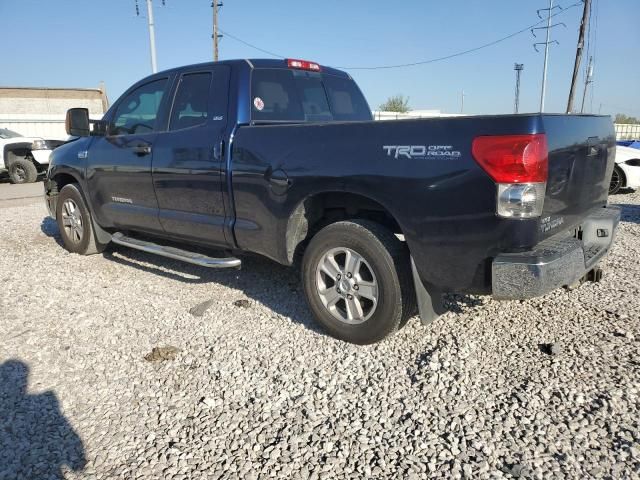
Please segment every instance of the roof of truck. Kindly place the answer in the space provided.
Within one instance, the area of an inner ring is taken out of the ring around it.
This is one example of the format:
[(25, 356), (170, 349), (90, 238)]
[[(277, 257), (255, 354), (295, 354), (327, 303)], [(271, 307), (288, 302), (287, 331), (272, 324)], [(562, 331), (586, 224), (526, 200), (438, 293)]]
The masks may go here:
[[(289, 68), (287, 65), (287, 59), (232, 59), (215, 62), (207, 62), (196, 64), (186, 65), (165, 70), (157, 73), (167, 73), (179, 71), (196, 67), (201, 67), (210, 66), (216, 64), (236, 66), (245, 64), (251, 68)], [(352, 78), (346, 72), (333, 68), (322, 65), (320, 65), (323, 73), (327, 73), (345, 78)]]

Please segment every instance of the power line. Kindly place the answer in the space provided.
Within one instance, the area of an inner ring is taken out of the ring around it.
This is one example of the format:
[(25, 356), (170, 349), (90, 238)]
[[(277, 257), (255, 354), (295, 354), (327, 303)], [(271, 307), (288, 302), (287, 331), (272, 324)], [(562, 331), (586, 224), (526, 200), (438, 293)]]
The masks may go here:
[[(338, 66), (334, 68), (348, 70), (369, 70), (386, 69), (401, 68), (429, 64), (453, 58), (475, 52), (482, 49), (495, 45), (530, 30), (535, 27), (547, 21), (546, 18), (541, 21), (496, 40), (473, 48), (448, 55), (431, 59), (403, 64), (372, 66), (356, 66), (352, 67), (346, 66)], [(229, 33), (219, 29), (219, 31), (230, 38), (258, 51), (279, 58), (286, 58), (288, 57), (256, 46)], [(583, 4), (581, 0), (565, 8), (561, 11), (552, 15), (551, 18), (560, 15), (573, 8)]]
[[(348, 70), (368, 70), (385, 69), (409, 67), (433, 63), (453, 58), (474, 52), (497, 44), (512, 38), (529, 30), (547, 21), (547, 19), (545, 18), (534, 24), (491, 42), (469, 49), (444, 56), (422, 61), (402, 64), (378, 66), (364, 67), (350, 67), (340, 66), (335, 68), (338, 68)], [(582, 4), (581, 0), (565, 8), (561, 11), (550, 16), (552, 18), (565, 12)]]
[(275, 57), (282, 58), (282, 59), (287, 58), (285, 55), (281, 55), (261, 48), (256, 46), (237, 37), (221, 29), (217, 30), (226, 36), (243, 44), (249, 47), (267, 54)]

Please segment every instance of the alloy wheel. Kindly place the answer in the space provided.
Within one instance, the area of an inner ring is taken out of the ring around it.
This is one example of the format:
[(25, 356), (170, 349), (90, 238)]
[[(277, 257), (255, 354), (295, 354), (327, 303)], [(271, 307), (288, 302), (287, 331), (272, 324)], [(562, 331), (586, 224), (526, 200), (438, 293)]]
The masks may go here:
[(374, 271), (366, 260), (357, 252), (349, 248), (341, 247), (329, 250), (320, 258), (316, 270), (316, 276), (317, 292), (323, 304), (333, 317), (342, 322), (349, 324), (359, 324), (364, 322), (372, 316), (378, 304), (378, 283)]
[(64, 201), (62, 208), (62, 221), (67, 237), (74, 243), (81, 243), (84, 233), (82, 214), (76, 203), (73, 199), (69, 198)]

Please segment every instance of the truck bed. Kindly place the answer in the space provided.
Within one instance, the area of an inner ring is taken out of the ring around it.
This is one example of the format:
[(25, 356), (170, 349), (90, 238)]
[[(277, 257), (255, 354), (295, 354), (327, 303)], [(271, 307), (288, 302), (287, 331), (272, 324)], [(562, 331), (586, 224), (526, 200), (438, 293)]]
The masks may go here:
[[(235, 239), (240, 248), (260, 253), (283, 263), (291, 263), (290, 253), (279, 239), (286, 237), (291, 214), (306, 199), (318, 192), (347, 192), (364, 197), (381, 206), (394, 217), (408, 244), (423, 281), (449, 291), (476, 293), (491, 293), (491, 260), (501, 253), (527, 251), (546, 238), (575, 229), (589, 212), (606, 205), (608, 180), (611, 174), (615, 149), (615, 137), (610, 118), (605, 116), (575, 115), (521, 114), (404, 120), (380, 122), (344, 122), (241, 126), (235, 135), (231, 157), (232, 183), (236, 220), (234, 226)], [(474, 159), (471, 152), (472, 140), (478, 136), (529, 134), (546, 133), (549, 149), (549, 170), (543, 216), (533, 219), (507, 219), (496, 216), (496, 185)], [(275, 172), (287, 178), (286, 196), (265, 183), (265, 172)], [(416, 146), (409, 155), (390, 147)]]

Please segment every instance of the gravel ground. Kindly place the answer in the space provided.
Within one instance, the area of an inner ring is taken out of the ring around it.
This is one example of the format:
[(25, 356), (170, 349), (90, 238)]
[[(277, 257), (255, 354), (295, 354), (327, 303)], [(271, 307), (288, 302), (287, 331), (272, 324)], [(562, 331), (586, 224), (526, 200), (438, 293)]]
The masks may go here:
[(613, 251), (604, 262), (604, 281), (571, 291), (559, 290), (541, 299), (498, 303), (487, 297), (454, 297), (450, 311), (426, 329), (415, 319), (391, 339), (375, 346), (357, 347), (331, 339), (315, 327), (305, 304), (296, 272), (262, 259), (246, 258), (242, 271), (210, 271), (122, 248), (89, 258), (69, 254), (59, 245), (58, 229), (40, 203), (0, 210), (0, 479), (31, 478), (426, 478), (628, 478), (640, 476), (640, 192), (614, 196), (611, 202), (623, 204), (623, 219)]

